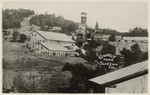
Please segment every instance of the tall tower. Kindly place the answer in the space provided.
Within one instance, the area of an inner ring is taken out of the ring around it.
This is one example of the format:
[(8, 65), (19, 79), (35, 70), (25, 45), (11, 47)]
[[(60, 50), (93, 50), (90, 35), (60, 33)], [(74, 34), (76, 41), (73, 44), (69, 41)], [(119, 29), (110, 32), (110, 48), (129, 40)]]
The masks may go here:
[(79, 24), (78, 30), (76, 32), (77, 37), (77, 41), (84, 42), (86, 41), (86, 37), (87, 23), (87, 13), (85, 12), (83, 12), (79, 15), (81, 15), (81, 22)]
[(79, 25), (78, 29), (81, 29), (84, 35), (85, 33), (86, 35), (87, 22), (87, 13), (86, 12), (82, 12), (81, 15), (81, 23)]
[(82, 12), (81, 15), (81, 23), (86, 24), (87, 23), (86, 19), (87, 21), (87, 13), (86, 12)]

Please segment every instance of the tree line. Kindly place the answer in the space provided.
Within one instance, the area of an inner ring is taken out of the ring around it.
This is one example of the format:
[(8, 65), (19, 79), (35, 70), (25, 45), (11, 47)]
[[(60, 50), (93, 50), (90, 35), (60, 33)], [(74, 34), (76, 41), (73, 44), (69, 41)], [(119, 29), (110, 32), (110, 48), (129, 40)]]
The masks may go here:
[(129, 31), (128, 32), (124, 32), (122, 33), (116, 30), (107, 28), (99, 29), (99, 32), (96, 33), (98, 33), (110, 35), (114, 34), (112, 35), (121, 35), (131, 37), (148, 37), (148, 30), (140, 27), (134, 27), (136, 28), (129, 29)]
[(148, 37), (148, 30), (146, 29), (144, 29), (140, 27), (136, 27), (134, 28), (129, 30), (129, 32), (123, 33), (121, 34), (124, 36), (137, 37), (135, 36), (140, 37)]
[(2, 23), (3, 27), (2, 25), (3, 29), (14, 28), (19, 28), (21, 25), (21, 20), (22, 22), (24, 18), (34, 14), (34, 11), (33, 10), (25, 9), (4, 9), (6, 10), (2, 10)]
[(41, 30), (48, 31), (53, 27), (57, 26), (62, 28), (62, 32), (68, 34), (69, 34), (74, 31), (77, 30), (78, 26), (78, 24), (70, 20), (64, 19), (63, 17), (59, 16), (56, 17), (55, 14), (41, 14), (33, 16), (30, 20), (30, 24), (33, 24), (38, 26), (41, 27)]

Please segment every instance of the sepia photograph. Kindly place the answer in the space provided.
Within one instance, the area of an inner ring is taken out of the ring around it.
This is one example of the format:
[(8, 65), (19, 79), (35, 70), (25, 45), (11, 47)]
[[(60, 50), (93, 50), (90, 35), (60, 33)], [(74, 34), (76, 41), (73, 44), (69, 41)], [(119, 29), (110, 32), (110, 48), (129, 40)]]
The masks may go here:
[(64, 94), (71, 93), (99, 93), (103, 94), (114, 93), (128, 93), (132, 94), (139, 93), (148, 93), (148, 2), (116, 2), (84, 1), (70, 1), (38, 0), (2, 0), (2, 7), (1, 11), (2, 17), (2, 47), (2, 78), (1, 82), (2, 86), (2, 93), (52, 93), (60, 93)]

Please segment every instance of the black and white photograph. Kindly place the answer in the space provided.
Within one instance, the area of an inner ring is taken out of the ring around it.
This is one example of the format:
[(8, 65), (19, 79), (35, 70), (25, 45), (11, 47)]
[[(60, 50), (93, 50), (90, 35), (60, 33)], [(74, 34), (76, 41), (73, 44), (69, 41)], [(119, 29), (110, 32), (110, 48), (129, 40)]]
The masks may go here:
[(2, 0), (2, 7), (1, 12), (2, 16), (2, 38), (1, 36), (2, 44), (2, 78), (1, 82), (2, 86), (2, 93), (29, 93), (41, 93), (51, 94), (55, 93), (62, 94), (75, 93), (73, 94), (98, 93), (102, 94), (125, 93), (133, 94), (140, 93), (148, 93), (148, 21), (148, 0), (137, 2), (135, 0), (131, 2), (127, 1), (122, 2), (116, 1), (111, 2), (99, 1), (85, 1), (73, 0), (69, 1), (65, 0), (24, 0)]

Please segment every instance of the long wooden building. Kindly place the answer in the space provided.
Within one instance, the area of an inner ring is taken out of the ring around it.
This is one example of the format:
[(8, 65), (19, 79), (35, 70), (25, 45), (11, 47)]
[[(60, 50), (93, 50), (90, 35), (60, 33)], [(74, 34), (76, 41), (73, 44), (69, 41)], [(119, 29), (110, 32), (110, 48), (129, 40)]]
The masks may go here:
[(65, 34), (61, 33), (50, 32), (37, 30), (35, 30), (30, 34), (31, 36), (31, 49), (32, 49), (36, 52), (42, 54), (53, 55), (57, 56), (61, 56), (66, 55), (71, 56), (75, 55), (76, 52), (74, 51), (78, 48), (75, 44), (75, 40), (74, 42), (71, 37)]
[(99, 85), (100, 88), (98, 88), (97, 87), (96, 92), (101, 91), (101, 87), (105, 88), (103, 92), (108, 93), (147, 93), (148, 91), (148, 61), (143, 61), (145, 62), (140, 62), (136, 64), (134, 64), (130, 66), (128, 66), (124, 68), (111, 72), (100, 76), (90, 79), (91, 82), (97, 84), (95, 85)]

